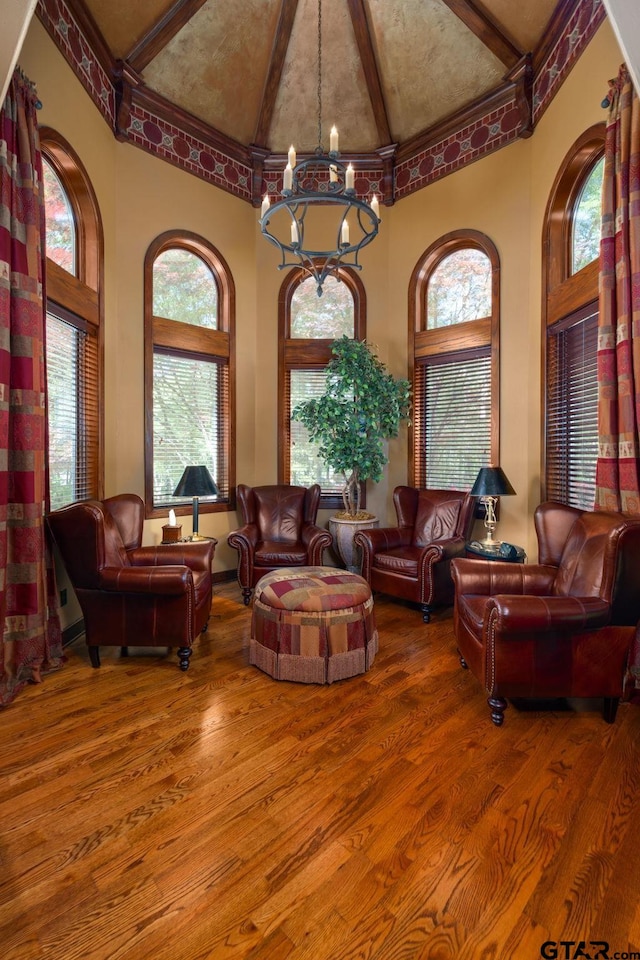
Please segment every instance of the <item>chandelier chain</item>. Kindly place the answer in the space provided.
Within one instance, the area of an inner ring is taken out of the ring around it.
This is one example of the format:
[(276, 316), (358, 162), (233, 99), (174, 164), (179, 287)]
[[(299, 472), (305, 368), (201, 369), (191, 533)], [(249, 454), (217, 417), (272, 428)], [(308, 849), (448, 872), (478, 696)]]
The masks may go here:
[(318, 79), (317, 88), (318, 110), (318, 146), (322, 149), (322, 64), (321, 41), (322, 5), (322, 0), (318, 0)]

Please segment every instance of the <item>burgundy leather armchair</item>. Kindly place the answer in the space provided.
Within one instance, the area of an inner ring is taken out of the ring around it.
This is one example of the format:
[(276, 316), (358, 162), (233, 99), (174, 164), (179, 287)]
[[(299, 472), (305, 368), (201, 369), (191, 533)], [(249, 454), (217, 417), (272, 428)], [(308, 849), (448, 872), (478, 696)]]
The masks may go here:
[(119, 645), (126, 656), (128, 646), (178, 646), (179, 669), (187, 670), (195, 637), (207, 627), (212, 601), (211, 567), (216, 543), (214, 539), (204, 541), (141, 547), (145, 504), (136, 494), (124, 494), (101, 501), (87, 500), (72, 504), (48, 515), (48, 525), (62, 558), (84, 616), (86, 639), (92, 666), (100, 667), (99, 646)]
[(454, 592), (450, 572), (451, 559), (463, 555), (466, 542), (470, 536), (474, 518), (475, 501), (468, 493), (450, 490), (429, 490), (397, 485), (393, 496), (398, 522), (398, 527), (365, 529), (357, 532), (354, 539), (362, 552), (362, 575), (374, 590), (417, 603), (421, 606), (425, 623), (429, 622), (432, 607), (452, 605)]
[(315, 524), (320, 498), (320, 486), (316, 484), (309, 488), (289, 485), (272, 485), (252, 487), (240, 483), (237, 487), (237, 495), (245, 525), (228, 535), (228, 544), (239, 552), (237, 574), (245, 605), (249, 604), (253, 588), (262, 576), (278, 568), (322, 565), (323, 551), (333, 543), (331, 534)]
[(519, 564), (458, 558), (450, 566), (455, 587), (454, 630), (461, 662), (480, 680), (488, 694), (492, 721), (501, 726), (508, 698), (604, 698), (604, 718), (613, 723), (623, 687), (629, 651), (640, 614), (640, 521), (611, 512), (585, 512), (550, 501), (537, 507), (534, 518), (539, 548), (539, 564)]

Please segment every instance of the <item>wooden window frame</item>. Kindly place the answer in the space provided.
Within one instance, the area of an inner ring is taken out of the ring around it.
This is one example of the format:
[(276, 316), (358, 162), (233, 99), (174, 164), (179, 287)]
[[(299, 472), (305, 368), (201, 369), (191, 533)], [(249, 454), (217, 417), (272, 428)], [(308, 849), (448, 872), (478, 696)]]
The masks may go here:
[(104, 345), (103, 341), (104, 313), (103, 291), (104, 285), (104, 246), (102, 221), (96, 195), (84, 165), (68, 141), (53, 128), (42, 126), (39, 131), (42, 154), (55, 171), (67, 195), (74, 217), (76, 232), (76, 256), (77, 276), (69, 273), (48, 257), (46, 261), (46, 296), (49, 310), (85, 333), (95, 337), (97, 345), (96, 393), (97, 411), (97, 435), (88, 442), (90, 462), (86, 470), (96, 476), (96, 488), (93, 495), (99, 499), (104, 498)]
[[(332, 357), (330, 346), (334, 338), (294, 338), (290, 336), (291, 304), (296, 288), (310, 275), (304, 270), (296, 267), (286, 275), (280, 288), (278, 300), (278, 483), (290, 484), (290, 446), (291, 438), (290, 421), (291, 407), (288, 386), (291, 370), (320, 370), (326, 367)], [(354, 340), (366, 340), (366, 291), (360, 278), (354, 271), (347, 268), (339, 268), (338, 277), (348, 288), (352, 294), (354, 306)], [(341, 509), (343, 505), (341, 496), (321, 496), (321, 509)], [(361, 503), (365, 507), (365, 492), (363, 488)]]
[[(499, 358), (500, 336), (500, 262), (497, 248), (491, 239), (480, 231), (463, 229), (448, 233), (431, 244), (416, 264), (409, 283), (409, 330), (408, 347), (409, 367), (408, 374), (414, 398), (416, 393), (418, 363), (426, 358), (447, 356), (453, 361), (457, 354), (472, 354), (490, 350), (491, 388), (490, 463), (499, 465), (500, 407)], [(478, 249), (487, 256), (491, 265), (491, 296), (492, 308), (490, 316), (449, 326), (427, 329), (427, 304), (428, 284), (435, 270), (448, 255), (463, 249)], [(421, 411), (414, 409), (413, 428), (409, 431), (408, 464), (409, 484), (415, 486), (419, 483), (416, 438)]]
[[(200, 514), (234, 511), (236, 507), (235, 448), (235, 287), (231, 272), (225, 260), (216, 248), (201, 236), (187, 231), (171, 230), (163, 233), (153, 241), (146, 252), (144, 266), (144, 385), (145, 407), (145, 516), (150, 519), (167, 515), (166, 507), (154, 507), (153, 474), (153, 383), (154, 349), (158, 347), (169, 353), (197, 359), (214, 357), (225, 362), (228, 370), (228, 481), (229, 495), (224, 501), (212, 503), (205, 501), (200, 502)], [(218, 287), (217, 328), (213, 330), (155, 316), (153, 312), (153, 267), (158, 256), (167, 250), (176, 248), (184, 250), (200, 257), (213, 272)], [(193, 506), (189, 504), (172, 506), (178, 516), (190, 516)]]
[(542, 243), (542, 270), (543, 276), (541, 358), (541, 456), (540, 477), (542, 501), (547, 499), (547, 476), (548, 438), (547, 402), (549, 398), (549, 388), (547, 372), (547, 341), (549, 328), (566, 321), (573, 315), (586, 314), (592, 308), (598, 309), (599, 262), (597, 258), (575, 273), (571, 274), (571, 251), (573, 216), (584, 185), (604, 151), (606, 126), (605, 122), (599, 122), (586, 130), (574, 143), (566, 154), (553, 183), (545, 213)]

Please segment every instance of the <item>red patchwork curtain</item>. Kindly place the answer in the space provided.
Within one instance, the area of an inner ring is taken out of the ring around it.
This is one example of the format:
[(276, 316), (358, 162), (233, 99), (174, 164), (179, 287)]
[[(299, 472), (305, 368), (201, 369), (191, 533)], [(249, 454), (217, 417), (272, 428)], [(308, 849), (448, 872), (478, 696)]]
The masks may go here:
[(46, 464), (46, 388), (44, 350), (46, 304), (44, 296), (45, 260), (45, 231), (42, 165), (36, 116), (36, 94), (31, 84), (16, 70), (0, 115), (0, 625), (3, 641), (0, 647), (0, 705), (7, 705), (27, 682), (40, 680), (42, 671), (57, 668), (63, 660), (59, 619), (57, 614), (53, 568), (45, 537)]
[(598, 338), (598, 390), (599, 449), (596, 476), (596, 508), (640, 515), (640, 139), (640, 104), (627, 69), (623, 64), (616, 80), (611, 82), (609, 94), (609, 112), (606, 133), (603, 193), (603, 215), (600, 254), (600, 282)]

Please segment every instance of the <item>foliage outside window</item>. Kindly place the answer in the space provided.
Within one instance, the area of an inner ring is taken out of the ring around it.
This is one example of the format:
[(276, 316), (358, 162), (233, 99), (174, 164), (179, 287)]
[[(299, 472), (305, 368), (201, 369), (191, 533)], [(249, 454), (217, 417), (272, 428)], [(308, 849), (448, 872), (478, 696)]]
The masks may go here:
[(77, 276), (76, 240), (77, 234), (73, 210), (67, 193), (60, 178), (49, 161), (44, 157), (43, 162), (43, 176), (46, 213), (46, 246), (47, 256), (72, 275)]
[(491, 315), (491, 285), (492, 275), (491, 262), (483, 251), (473, 248), (463, 248), (445, 256), (434, 270), (428, 282), (427, 299), (427, 329), (452, 325), (485, 317)]
[(315, 282), (302, 271), (291, 271), (285, 280), (280, 294), (279, 339), (279, 478), (280, 482), (308, 486), (319, 482), (322, 492), (321, 507), (339, 507), (342, 503), (343, 478), (326, 465), (318, 455), (318, 444), (310, 442), (308, 432), (303, 423), (291, 420), (291, 412), (300, 402), (321, 396), (325, 391), (326, 378), (325, 369), (331, 358), (330, 343), (341, 337), (365, 339), (365, 294), (359, 279), (350, 271), (340, 270), (341, 280), (329, 276), (325, 282), (322, 297), (318, 297)]
[(604, 167), (604, 157), (601, 157), (588, 175), (581, 189), (572, 219), (572, 266), (571, 273), (575, 274), (585, 266), (598, 258), (601, 230), (602, 206), (602, 190)]
[(231, 342), (234, 301), (233, 283), (226, 264), (210, 244), (193, 234), (171, 232), (158, 237), (147, 253), (145, 268), (145, 325), (147, 430), (146, 443), (146, 500), (148, 516), (162, 515), (171, 507), (179, 513), (190, 513), (192, 502), (172, 496), (186, 466), (206, 465), (220, 491), (217, 497), (200, 499), (201, 512), (230, 509), (235, 474), (231, 460), (232, 410), (231, 406), (233, 362)]
[(599, 250), (604, 139), (604, 124), (598, 124), (585, 132), (570, 149), (559, 171), (552, 189), (546, 212), (544, 246), (546, 253), (544, 264), (545, 296), (543, 303), (543, 367), (545, 371), (543, 457), (544, 497), (581, 509), (593, 509), (598, 445), (597, 403), (597, 342)]
[(41, 128), (46, 227), (47, 281), (46, 361), (47, 375), (49, 500), (52, 510), (81, 499), (101, 497), (102, 493), (100, 392), (100, 301), (102, 266), (102, 236), (98, 208), (91, 185), (81, 164), (70, 146), (53, 130)]
[(498, 462), (499, 370), (499, 262), (495, 246), (487, 237), (474, 231), (458, 231), (443, 237), (427, 250), (415, 268), (410, 289), (410, 347), (413, 363), (413, 386), (414, 410), (411, 440), (410, 481), (421, 488), (470, 490), (481, 467)]

